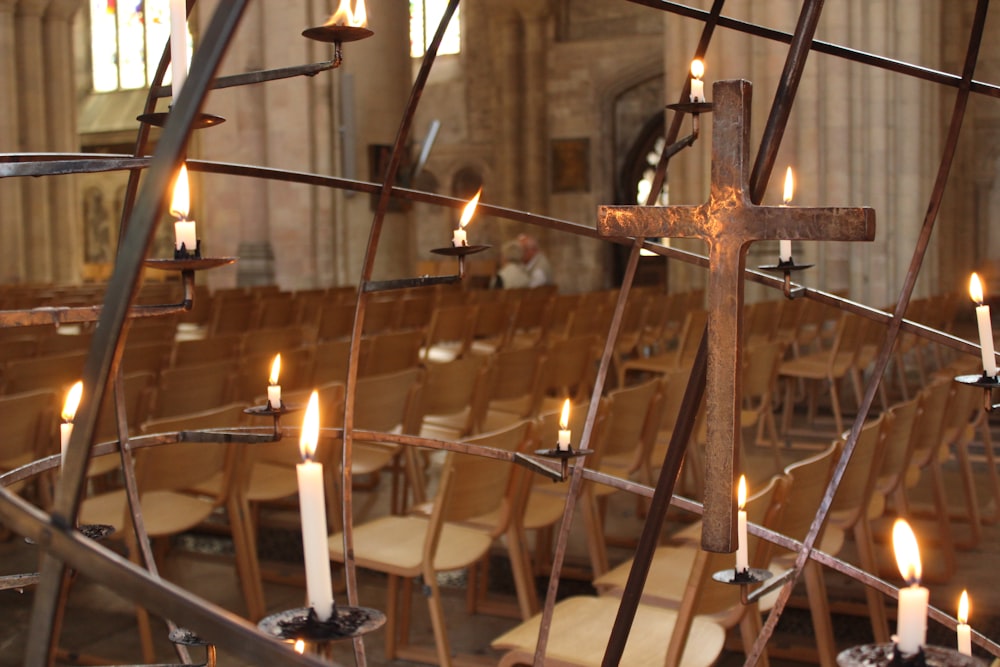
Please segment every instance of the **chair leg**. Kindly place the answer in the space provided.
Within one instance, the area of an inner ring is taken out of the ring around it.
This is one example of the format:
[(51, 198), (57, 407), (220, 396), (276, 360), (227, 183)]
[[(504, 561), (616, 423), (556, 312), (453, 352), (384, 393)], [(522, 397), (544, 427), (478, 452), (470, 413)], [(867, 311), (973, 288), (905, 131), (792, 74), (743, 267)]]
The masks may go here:
[(841, 412), (841, 407), (836, 379), (829, 378), (831, 405), (832, 409), (838, 436), (844, 432), (844, 427)]
[(989, 515), (983, 517), (984, 521), (991, 524), (996, 522), (1000, 516), (1000, 476), (998, 476), (997, 464), (994, 451), (988, 420), (983, 420), (980, 425), (980, 429), (982, 436), (992, 499), (994, 505), (993, 510)]
[[(890, 636), (888, 628), (888, 619), (882, 595), (870, 587), (865, 587), (865, 592), (875, 643), (886, 643), (890, 641)], [(866, 518), (862, 517), (856, 523), (853, 531), (861, 565), (869, 572), (877, 572), (878, 568), (870, 526)]]
[(968, 453), (968, 442), (964, 439), (960, 439), (955, 445), (956, 456), (958, 460), (960, 473), (963, 484), (963, 492), (966, 508), (966, 517), (969, 523), (970, 541), (963, 545), (970, 549), (978, 545), (982, 537), (981, 518), (976, 489), (976, 484)]
[(822, 569), (816, 562), (810, 561), (804, 567), (804, 576), (808, 601), (820, 667), (835, 667), (837, 650), (834, 638), (828, 598)]
[(594, 494), (589, 488), (585, 488), (581, 500), (583, 516), (587, 529), (587, 540), (594, 578), (608, 571), (608, 562), (603, 525)]
[(539, 604), (532, 574), (531, 560), (528, 553), (523, 528), (511, 524), (506, 533), (508, 551), (516, 589), (519, 609), (522, 620), (526, 620), (538, 612)]
[[(757, 605), (753, 604), (747, 608), (739, 624), (739, 629), (744, 650), (744, 653), (753, 646), (762, 629), (761, 615)], [(761, 653), (761, 655), (755, 667), (769, 667), (769, 658), (766, 650)]]
[(451, 667), (451, 653), (445, 623), (445, 618), (436, 577), (432, 573), (428, 576), (424, 575), (425, 594), (427, 598), (428, 610), (433, 631), (439, 667)]
[(263, 617), (266, 610), (266, 605), (262, 588), (259, 561), (257, 556), (255, 532), (250, 522), (251, 515), (248, 501), (240, 494), (234, 494), (227, 502), (227, 508), (235, 551), (237, 572), (240, 580), (249, 620), (256, 621)]
[(387, 660), (395, 660), (397, 651), (397, 625), (399, 609), (399, 576), (391, 574), (388, 577), (386, 611), (385, 638), (385, 655)]

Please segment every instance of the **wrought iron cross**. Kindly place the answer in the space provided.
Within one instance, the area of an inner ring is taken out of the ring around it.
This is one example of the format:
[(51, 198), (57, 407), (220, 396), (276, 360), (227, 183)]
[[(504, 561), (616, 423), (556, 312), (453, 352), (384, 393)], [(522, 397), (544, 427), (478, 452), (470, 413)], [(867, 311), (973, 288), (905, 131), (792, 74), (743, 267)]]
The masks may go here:
[(707, 437), (702, 548), (717, 552), (733, 552), (736, 547), (736, 501), (734, 490), (740, 447), (742, 324), (745, 261), (748, 247), (754, 240), (810, 240), (873, 241), (876, 217), (873, 208), (822, 208), (754, 205), (750, 200), (749, 175), (750, 171), (749, 148), (751, 82), (741, 80), (715, 82), (713, 89), (714, 103), (711, 192), (708, 202), (697, 206), (601, 206), (599, 211), (598, 230), (601, 235), (611, 237), (651, 237), (700, 238), (709, 244), (708, 310), (708, 361), (706, 395)]

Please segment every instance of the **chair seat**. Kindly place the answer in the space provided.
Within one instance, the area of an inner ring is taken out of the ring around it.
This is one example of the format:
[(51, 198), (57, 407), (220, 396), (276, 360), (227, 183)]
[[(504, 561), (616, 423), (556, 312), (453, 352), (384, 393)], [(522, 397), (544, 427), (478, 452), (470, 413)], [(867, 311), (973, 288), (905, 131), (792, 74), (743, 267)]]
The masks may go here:
[[(151, 491), (142, 495), (140, 502), (146, 531), (150, 538), (180, 533), (197, 525), (203, 521), (211, 514), (215, 507), (213, 499), (170, 491)], [(80, 522), (86, 524), (110, 524), (119, 532), (124, 529), (127, 506), (127, 498), (124, 490), (117, 490), (86, 499), (81, 506)]]
[[(356, 563), (360, 567), (409, 577), (420, 574), (424, 543), (429, 522), (429, 518), (422, 516), (386, 516), (356, 527), (354, 531), (354, 550)], [(443, 527), (434, 563), (434, 571), (446, 571), (464, 568), (482, 557), (490, 547), (492, 538), (482, 531), (446, 523)], [(328, 539), (331, 559), (343, 563), (343, 533), (337, 533)]]
[(259, 461), (254, 463), (250, 473), (250, 479), (246, 491), (247, 501), (258, 502), (276, 500), (297, 494), (298, 490), (297, 474), (295, 468), (291, 466), (263, 461)]
[(352, 451), (352, 474), (357, 475), (363, 475), (377, 472), (390, 465), (393, 459), (400, 450), (398, 445), (387, 444), (372, 442), (355, 442)]
[(823, 379), (831, 376), (838, 377), (842, 375), (850, 365), (850, 359), (842, 360), (838, 358), (832, 365), (828, 353), (817, 353), (817, 355), (809, 355), (789, 360), (782, 363), (779, 368), (779, 375), (790, 376), (808, 379)]
[[(600, 665), (620, 603), (616, 598), (573, 597), (556, 604), (547, 647), (545, 664), (549, 666)], [(676, 611), (639, 605), (621, 660), (622, 665), (664, 665), (668, 644), (677, 616)], [(726, 633), (720, 625), (704, 617), (696, 616), (693, 620), (687, 643), (680, 663), (681, 667), (707, 667), (713, 664), (723, 648)], [(495, 649), (509, 651), (500, 659), (499, 666), (532, 664), (541, 617), (536, 616), (494, 640), (491, 645)]]

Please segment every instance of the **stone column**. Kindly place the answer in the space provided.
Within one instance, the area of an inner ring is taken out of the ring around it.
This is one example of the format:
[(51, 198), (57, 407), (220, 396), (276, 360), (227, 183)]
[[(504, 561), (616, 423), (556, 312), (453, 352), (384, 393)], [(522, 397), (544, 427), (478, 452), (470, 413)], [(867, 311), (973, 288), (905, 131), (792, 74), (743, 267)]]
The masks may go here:
[[(80, 150), (76, 121), (77, 111), (76, 88), (74, 80), (73, 19), (76, 13), (84, 4), (81, 0), (52, 0), (44, 14), (43, 29), (45, 60), (45, 87), (48, 150), (74, 152)], [(57, 177), (50, 184), (50, 210), (49, 231), (51, 242), (49, 247), (53, 278), (56, 282), (74, 283), (79, 281), (83, 257), (83, 243), (81, 205), (75, 177)]]
[[(0, 151), (9, 152), (20, 151), (17, 72), (16, 62), (18, 57), (15, 35), (15, 10), (19, 0), (0, 0), (0, 53), (8, 54), (0, 60)], [(22, 200), (22, 179), (0, 179), (0, 233), (0, 246), (4, 249), (5, 257), (0, 273), (0, 282), (5, 283), (19, 282), (25, 279), (25, 255)]]
[(521, 96), (522, 92), (521, 65), (523, 56), (522, 41), (522, 26), (518, 14), (505, 7), (502, 11), (493, 14), (491, 21), (496, 30), (496, 39), (494, 43), (494, 67), (497, 85), (496, 126), (498, 130), (494, 142), (497, 158), (497, 193), (490, 198), (496, 197), (496, 201), (508, 206), (523, 207), (521, 168), (524, 162), (522, 137), (523, 127)]
[[(22, 0), (17, 4), (16, 23), (16, 47), (12, 52), (17, 54), (17, 98), (21, 140), (18, 149), (23, 152), (44, 151), (48, 148), (46, 121), (47, 114), (42, 19), (50, 0)], [(42, 178), (23, 179), (22, 186), (23, 205), (22, 218), (24, 227), (26, 270), (27, 279), (34, 282), (51, 282), (54, 278), (50, 251), (52, 240), (49, 225), (52, 212), (50, 204), (50, 179)]]
[(543, 2), (524, 12), (524, 64), (523, 79), (524, 101), (524, 132), (522, 136), (524, 161), (522, 165), (524, 196), (523, 206), (528, 210), (542, 214), (548, 213), (548, 180), (547, 73), (547, 31), (549, 15)]

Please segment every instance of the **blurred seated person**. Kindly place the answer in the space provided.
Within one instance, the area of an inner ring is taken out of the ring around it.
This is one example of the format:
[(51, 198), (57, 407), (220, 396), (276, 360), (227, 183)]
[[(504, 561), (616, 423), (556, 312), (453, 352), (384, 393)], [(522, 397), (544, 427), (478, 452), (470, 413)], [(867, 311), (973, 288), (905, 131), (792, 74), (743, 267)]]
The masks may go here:
[(494, 279), (493, 287), (511, 289), (530, 287), (530, 276), (523, 260), (522, 246), (518, 240), (512, 240), (504, 244), (502, 248), (502, 266), (497, 273)]
[(552, 284), (553, 280), (551, 266), (547, 257), (540, 249), (537, 239), (533, 236), (526, 234), (521, 234), (518, 238), (522, 251), (522, 259), (529, 276), (529, 287), (535, 287)]

